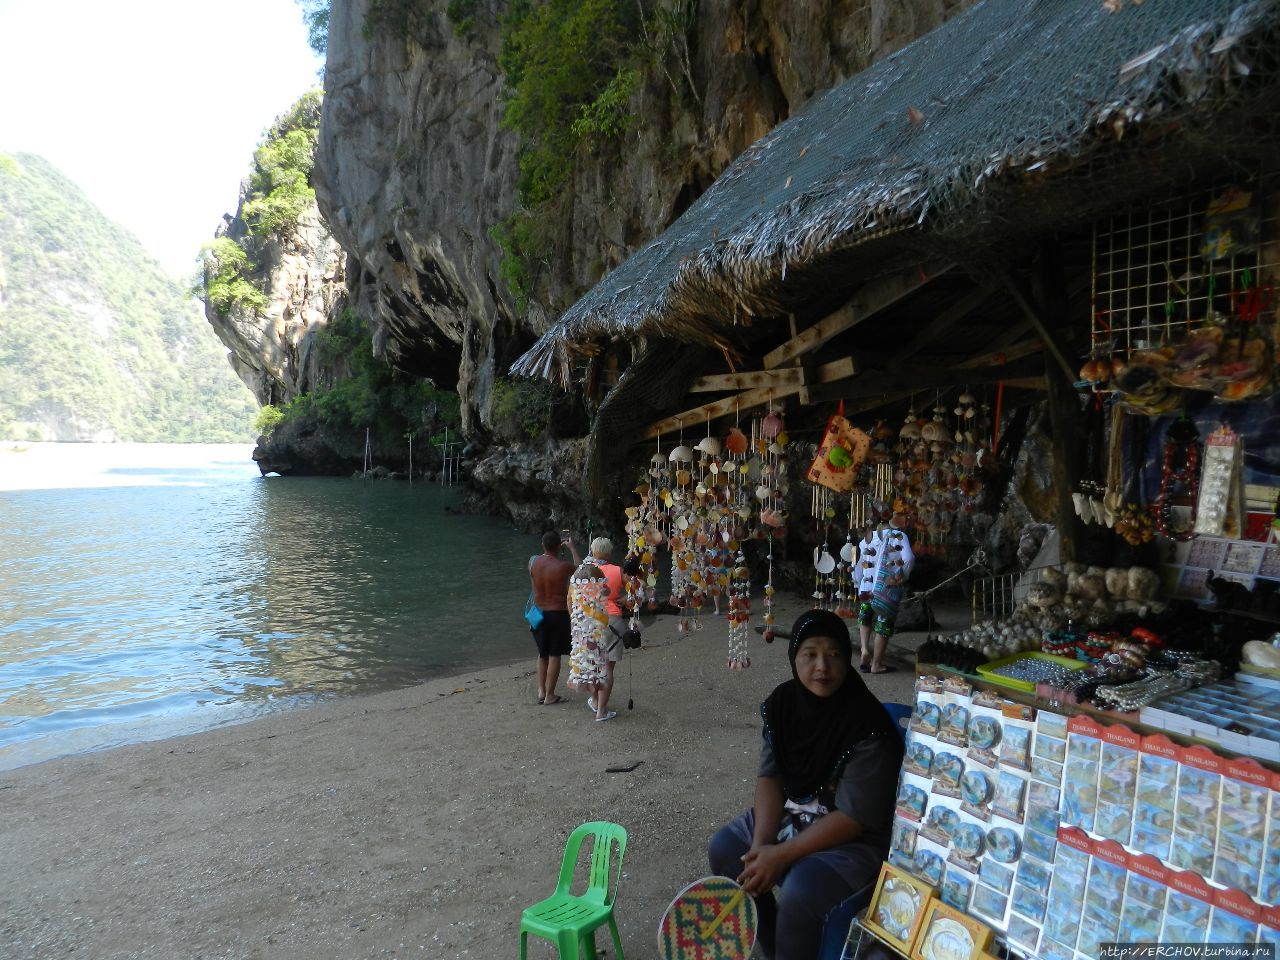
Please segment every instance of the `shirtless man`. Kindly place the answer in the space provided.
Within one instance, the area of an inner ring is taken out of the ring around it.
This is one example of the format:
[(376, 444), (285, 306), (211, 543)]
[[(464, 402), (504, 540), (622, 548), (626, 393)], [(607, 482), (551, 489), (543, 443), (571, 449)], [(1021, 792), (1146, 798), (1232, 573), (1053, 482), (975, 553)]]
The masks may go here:
[[(571, 538), (562, 539), (556, 532), (549, 531), (542, 536), (543, 553), (530, 559), (529, 566), (534, 604), (543, 612), (543, 618), (538, 628), (532, 631), (538, 651), (538, 703), (545, 705), (560, 703), (564, 699), (554, 692), (561, 668), (561, 657), (569, 654), (571, 649), (571, 631), (567, 600), (569, 578), (580, 563), (581, 559)], [(573, 558), (573, 563), (560, 559), (561, 546), (567, 546)]]

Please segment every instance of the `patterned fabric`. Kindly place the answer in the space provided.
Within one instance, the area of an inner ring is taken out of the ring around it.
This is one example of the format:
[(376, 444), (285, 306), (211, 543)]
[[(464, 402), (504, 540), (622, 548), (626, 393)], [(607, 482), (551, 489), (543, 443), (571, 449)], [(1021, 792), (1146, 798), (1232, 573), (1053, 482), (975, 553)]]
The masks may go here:
[(659, 945), (663, 960), (747, 960), (756, 938), (756, 907), (752, 898), (745, 895), (738, 883), (723, 877), (707, 877), (692, 884), (678, 894), (663, 917), (659, 932)]

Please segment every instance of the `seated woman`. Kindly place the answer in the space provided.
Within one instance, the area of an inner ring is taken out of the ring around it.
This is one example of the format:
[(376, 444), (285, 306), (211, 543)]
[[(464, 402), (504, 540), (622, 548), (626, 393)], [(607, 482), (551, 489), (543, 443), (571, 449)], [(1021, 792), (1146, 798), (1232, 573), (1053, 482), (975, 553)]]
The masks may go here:
[(759, 940), (767, 956), (782, 960), (813, 960), (820, 948), (824, 918), (831, 909), (874, 880), (889, 848), (896, 788), (903, 752), (902, 738), (888, 714), (852, 667), (852, 646), (846, 623), (832, 612), (814, 610), (802, 614), (794, 626), (788, 653), (794, 678), (778, 686), (761, 706), (764, 742), (752, 808), (720, 830), (709, 843), (709, 862), (714, 873), (736, 879), (756, 901), (759, 912)]

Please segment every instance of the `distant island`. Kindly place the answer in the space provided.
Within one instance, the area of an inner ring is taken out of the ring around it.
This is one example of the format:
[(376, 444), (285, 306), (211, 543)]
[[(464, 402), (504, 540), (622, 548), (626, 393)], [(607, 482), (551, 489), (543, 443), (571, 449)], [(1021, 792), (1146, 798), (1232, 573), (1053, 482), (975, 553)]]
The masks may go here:
[(40, 156), (0, 153), (0, 439), (27, 441), (251, 442), (257, 403), (229, 366), (224, 348), (183, 286), (164, 272), (130, 232), (109, 220), (74, 184)]

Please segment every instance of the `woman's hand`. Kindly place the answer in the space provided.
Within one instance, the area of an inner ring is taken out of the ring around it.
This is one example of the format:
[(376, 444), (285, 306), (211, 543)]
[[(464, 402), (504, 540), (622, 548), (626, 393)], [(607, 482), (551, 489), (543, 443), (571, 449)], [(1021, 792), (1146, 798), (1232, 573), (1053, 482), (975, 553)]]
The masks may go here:
[(742, 858), (744, 869), (736, 880), (750, 896), (758, 896), (768, 892), (779, 882), (791, 863), (788, 853), (781, 845), (769, 844), (761, 846), (753, 845)]

